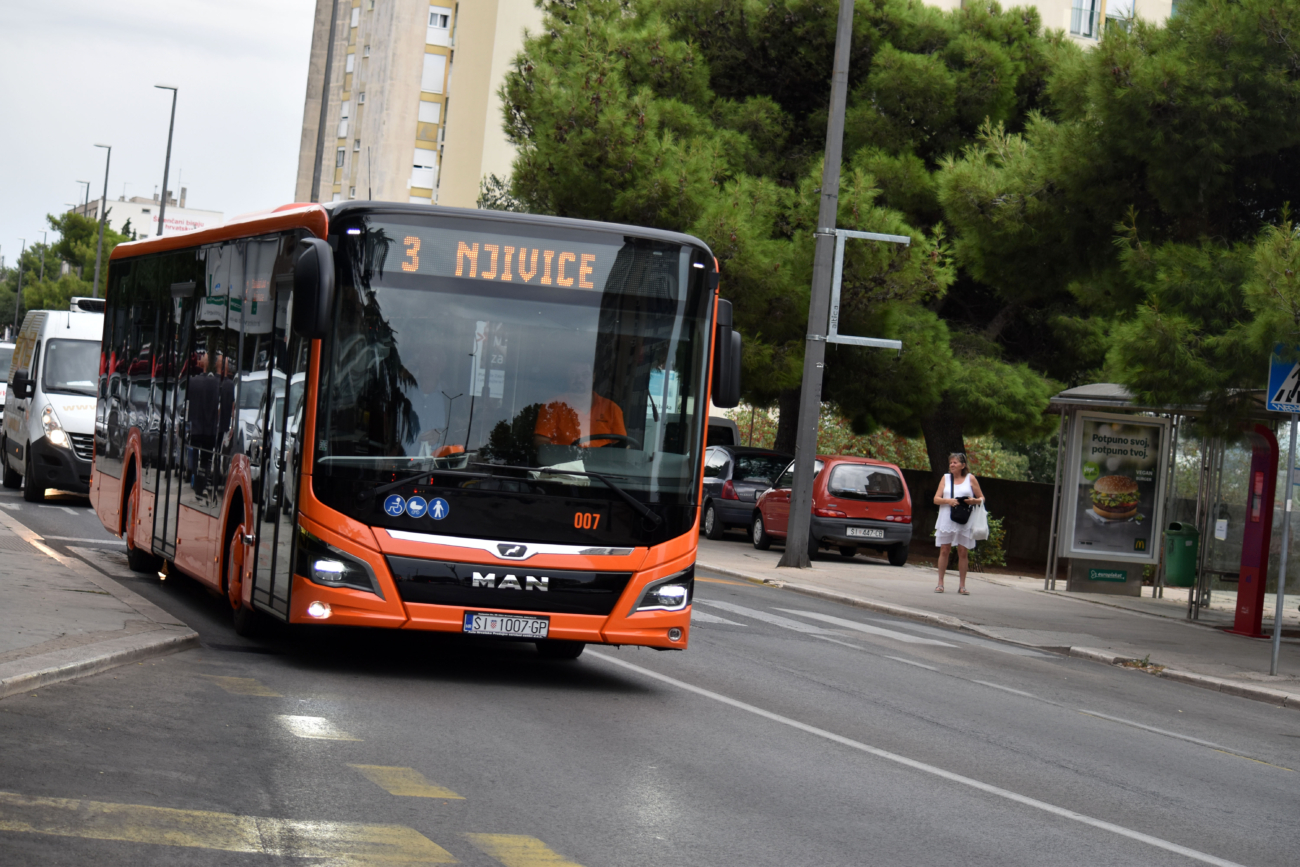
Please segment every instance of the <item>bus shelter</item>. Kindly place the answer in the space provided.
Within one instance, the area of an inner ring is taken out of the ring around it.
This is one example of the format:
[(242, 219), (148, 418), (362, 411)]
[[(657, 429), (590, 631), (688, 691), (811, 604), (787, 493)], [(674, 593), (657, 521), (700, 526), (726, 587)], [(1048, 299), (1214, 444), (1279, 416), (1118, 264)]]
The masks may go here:
[[(1141, 406), (1120, 384), (1096, 383), (1069, 389), (1053, 396), (1049, 410), (1060, 415), (1057, 464), (1045, 587), (1052, 590), (1063, 577), (1068, 591), (1130, 595), (1162, 597), (1187, 586), (1189, 619), (1200, 620), (1209, 607), (1232, 616), (1232, 632), (1260, 637), (1263, 611), (1271, 611), (1277, 584), (1284, 497), (1288, 487), (1278, 456), (1285, 449), (1287, 432), (1279, 416), (1264, 411), (1263, 393), (1258, 394), (1258, 408), (1233, 438), (1200, 435), (1194, 422), (1202, 407)], [(1172, 525), (1177, 525), (1175, 545), (1195, 544), (1194, 575), (1171, 574), (1166, 542)], [(1300, 558), (1290, 558), (1287, 589), (1300, 587)]]

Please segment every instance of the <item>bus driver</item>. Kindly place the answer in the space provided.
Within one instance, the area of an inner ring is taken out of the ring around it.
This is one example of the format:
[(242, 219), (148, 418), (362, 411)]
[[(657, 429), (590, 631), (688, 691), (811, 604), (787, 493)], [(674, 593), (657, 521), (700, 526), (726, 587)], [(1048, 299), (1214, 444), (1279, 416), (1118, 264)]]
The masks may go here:
[[(584, 447), (600, 447), (624, 441), (626, 433), (622, 411), (614, 402), (595, 393), (592, 384), (592, 368), (586, 364), (575, 362), (567, 365), (567, 392), (560, 395), (540, 409), (535, 427), (535, 445), (578, 445)], [(600, 439), (599, 434), (616, 434), (620, 439)]]

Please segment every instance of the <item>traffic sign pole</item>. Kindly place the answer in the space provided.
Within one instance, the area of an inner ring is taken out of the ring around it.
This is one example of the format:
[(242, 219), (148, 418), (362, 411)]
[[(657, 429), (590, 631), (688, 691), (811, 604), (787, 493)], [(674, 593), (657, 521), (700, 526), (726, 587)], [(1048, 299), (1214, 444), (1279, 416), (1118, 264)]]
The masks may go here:
[(1296, 450), (1297, 422), (1297, 413), (1291, 411), (1290, 416), (1288, 457), (1286, 467), (1287, 479), (1282, 528), (1280, 560), (1276, 593), (1275, 613), (1270, 670), (1270, 676), (1276, 676), (1278, 671), (1288, 557), (1293, 494), (1295, 484), (1294, 473)]

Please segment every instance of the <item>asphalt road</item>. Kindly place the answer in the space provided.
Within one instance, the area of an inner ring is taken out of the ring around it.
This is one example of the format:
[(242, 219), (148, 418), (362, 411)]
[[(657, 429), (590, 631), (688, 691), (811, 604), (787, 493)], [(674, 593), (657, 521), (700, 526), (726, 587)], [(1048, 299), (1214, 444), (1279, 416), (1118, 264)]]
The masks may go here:
[[(1043, 654), (770, 588), (701, 575), (690, 649), (682, 653), (592, 647), (576, 662), (544, 662), (527, 646), (448, 636), (316, 628), (247, 641), (232, 633), (228, 605), (184, 579), (126, 582), (200, 632), (202, 648), (0, 701), (0, 863), (11, 865), (462, 863), (511, 867), (649, 865), (1158, 865), (1195, 864), (1294, 865), (1300, 858), (1300, 714), (1095, 663)], [(0, 505), (57, 548), (109, 540), (84, 502), (70, 499), (35, 508), (4, 492)]]

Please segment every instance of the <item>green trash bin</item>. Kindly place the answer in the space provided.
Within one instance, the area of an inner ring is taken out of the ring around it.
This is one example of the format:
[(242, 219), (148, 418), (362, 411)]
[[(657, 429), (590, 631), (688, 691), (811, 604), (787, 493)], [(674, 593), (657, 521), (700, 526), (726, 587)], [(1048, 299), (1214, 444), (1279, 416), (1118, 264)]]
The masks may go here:
[(1192, 587), (1195, 582), (1199, 543), (1199, 533), (1193, 525), (1180, 522), (1172, 522), (1165, 534), (1164, 544), (1165, 566), (1164, 585), (1174, 587)]

